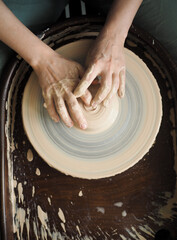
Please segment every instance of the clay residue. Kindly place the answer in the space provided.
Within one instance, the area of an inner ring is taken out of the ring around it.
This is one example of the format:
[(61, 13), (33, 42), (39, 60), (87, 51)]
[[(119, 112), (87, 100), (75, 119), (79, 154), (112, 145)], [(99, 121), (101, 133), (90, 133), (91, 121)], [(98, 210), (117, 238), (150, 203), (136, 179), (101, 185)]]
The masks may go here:
[(32, 197), (34, 197), (35, 191), (35, 187), (33, 185), (32, 187)]
[(40, 176), (41, 174), (40, 170), (38, 169), (40, 168), (36, 168), (36, 175)]
[[(165, 198), (167, 202), (165, 206), (163, 206), (159, 209), (159, 213), (162, 219), (168, 219), (172, 220), (176, 218), (176, 214), (177, 206), (176, 208), (177, 192), (177, 177), (176, 180), (176, 184), (175, 191), (173, 195), (172, 194), (168, 195), (165, 195)], [(172, 127), (171, 134), (173, 142), (174, 158), (175, 162), (174, 165), (174, 169), (177, 176), (177, 139), (176, 130), (177, 132), (176, 125), (176, 121), (174, 108), (171, 108), (170, 111), (170, 120), (172, 124)]]
[(18, 194), (19, 204), (21, 201), (22, 205), (24, 200), (23, 190), (22, 183), (18, 183)]
[(80, 190), (78, 196), (81, 197), (83, 196), (83, 194), (82, 190)]
[(58, 215), (60, 219), (61, 219), (64, 224), (66, 221), (64, 214), (61, 208), (59, 208)]
[(133, 226), (132, 229), (135, 233), (137, 236), (139, 240), (146, 240), (146, 238), (144, 238)]
[(49, 205), (51, 205), (51, 201), (50, 197), (46, 198), (48, 199)]
[(105, 212), (105, 208), (103, 207), (96, 207), (97, 211), (98, 212), (104, 214)]
[(33, 159), (33, 153), (31, 149), (28, 149), (27, 154), (27, 160), (31, 162)]
[(123, 203), (121, 202), (118, 202), (114, 203), (114, 206), (118, 207), (122, 207), (123, 205)]
[(126, 210), (122, 211), (122, 217), (126, 217), (127, 216), (127, 212), (125, 211)]
[(79, 227), (80, 226), (76, 225), (76, 229), (78, 232), (81, 237), (81, 232)]
[(39, 205), (37, 207), (38, 218), (40, 219), (41, 225), (45, 227), (46, 230), (48, 228), (47, 224), (48, 220), (48, 216), (46, 212), (45, 213)]
[(66, 231), (65, 224), (62, 222), (60, 224), (64, 231), (65, 233)]

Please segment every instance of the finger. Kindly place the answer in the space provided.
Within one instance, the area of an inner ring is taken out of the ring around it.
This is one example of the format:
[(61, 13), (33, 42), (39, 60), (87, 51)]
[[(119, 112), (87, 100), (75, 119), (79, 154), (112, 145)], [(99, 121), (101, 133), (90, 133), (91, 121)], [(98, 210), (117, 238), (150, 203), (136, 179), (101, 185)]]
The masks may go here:
[[(86, 106), (89, 106), (92, 99), (92, 96), (89, 90), (84, 91), (86, 92), (81, 96), (82, 101), (84, 102)], [(84, 75), (84, 69), (79, 63), (78, 66), (78, 70), (79, 76), (81, 79)]]
[(84, 102), (86, 106), (90, 106), (91, 100), (92, 100), (92, 96), (89, 90), (87, 89), (85, 92), (85, 94), (81, 96), (82, 101)]
[[(85, 92), (81, 97), (82, 101), (84, 102), (86, 106), (90, 106), (91, 100), (92, 100), (92, 96), (89, 90), (87, 88)], [(79, 76), (81, 79), (84, 75), (84, 69), (80, 64), (78, 67), (79, 75)]]
[(75, 96), (71, 93), (72, 94), (68, 94), (66, 98), (66, 101), (68, 105), (70, 112), (70, 113), (72, 116), (72, 117), (81, 129), (86, 129), (87, 127), (87, 122), (83, 114), (79, 104)]
[(112, 85), (111, 89), (109, 93), (105, 99), (103, 103), (103, 104), (105, 107), (108, 106), (114, 95), (117, 94), (117, 91), (119, 87), (119, 76), (117, 74), (113, 74), (112, 77)]
[(56, 111), (52, 96), (52, 95), (48, 93), (49, 94), (45, 94), (43, 91), (42, 93), (44, 100), (44, 106), (47, 110), (49, 115), (53, 121), (58, 122), (59, 122), (59, 117)]
[(120, 71), (119, 76), (119, 81), (120, 81), (119, 85), (118, 94), (120, 98), (123, 98), (125, 94), (125, 77), (126, 79), (125, 75), (125, 71), (126, 73), (125, 68), (124, 68)]
[(66, 126), (71, 127), (73, 126), (73, 122), (70, 117), (68, 113), (67, 109), (65, 105), (64, 99), (61, 96), (61, 90), (56, 84), (53, 88), (53, 92), (55, 104), (56, 109), (59, 115), (65, 124)]
[(112, 81), (111, 75), (106, 75), (102, 80), (100, 88), (99, 88), (97, 93), (96, 94), (96, 95), (92, 101), (91, 105), (93, 106), (91, 107), (95, 107), (94, 108), (99, 104), (106, 98), (109, 93), (111, 89)]
[(89, 87), (92, 82), (96, 77), (97, 76), (99, 71), (98, 66), (97, 68), (95, 64), (92, 65), (88, 68), (87, 69), (83, 77), (76, 88), (74, 92), (74, 94), (77, 98), (82, 96), (85, 92), (88, 87)]
[(61, 118), (67, 127), (72, 127), (73, 125), (73, 121), (71, 119), (69, 115), (64, 101), (63, 98), (59, 97), (58, 96), (57, 98), (55, 94), (55, 105), (58, 113)]

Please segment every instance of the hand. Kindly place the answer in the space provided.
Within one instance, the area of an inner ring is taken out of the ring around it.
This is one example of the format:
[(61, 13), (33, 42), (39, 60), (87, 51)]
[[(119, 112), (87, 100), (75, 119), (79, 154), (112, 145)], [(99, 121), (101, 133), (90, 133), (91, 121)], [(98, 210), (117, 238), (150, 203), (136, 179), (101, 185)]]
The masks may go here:
[[(79, 80), (83, 75), (83, 69), (81, 65), (73, 61), (64, 58), (52, 50), (51, 51), (53, 52), (49, 54), (48, 58), (43, 60), (35, 66), (35, 71), (38, 77), (45, 103), (44, 104), (50, 116), (55, 122), (59, 122), (59, 116), (68, 127), (72, 127), (75, 121), (79, 126), (80, 128), (84, 129), (88, 126), (85, 118), (81, 110), (77, 100), (73, 93), (72, 93), (79, 81)], [(89, 91), (86, 91), (84, 95), (81, 97), (85, 104), (89, 105), (92, 97)]]
[[(0, 3), (0, 40), (19, 54), (24, 60), (30, 64), (37, 74), (41, 86), (43, 90), (43, 94), (46, 102), (47, 109), (51, 117), (56, 121), (60, 120), (58, 114), (68, 126), (72, 126), (73, 123), (65, 105), (66, 102), (69, 107), (71, 116), (80, 126), (84, 126), (86, 122), (78, 106), (75, 96), (82, 96), (83, 101), (88, 104), (91, 99), (91, 94), (86, 90), (96, 76), (101, 76), (101, 85), (91, 104), (93, 106), (103, 101), (105, 105), (109, 102), (114, 94), (117, 90), (120, 97), (124, 96), (125, 86), (125, 63), (123, 49), (124, 42), (134, 17), (142, 1), (143, 0), (115, 0), (110, 10), (104, 27), (101, 33), (97, 39), (92, 50), (89, 52), (88, 59), (88, 67), (79, 85), (75, 90), (75, 95), (74, 97), (71, 91), (72, 87), (63, 88), (61, 88), (69, 83), (63, 80), (66, 79), (72, 79), (72, 81), (77, 81), (77, 79), (82, 77), (82, 71), (80, 65), (65, 59), (58, 55), (28, 29), (24, 26), (6, 6), (1, 0)], [(72, 106), (77, 110), (74, 114)], [(79, 115), (76, 114), (78, 110)]]
[(100, 87), (91, 103), (92, 107), (95, 107), (103, 101), (103, 103), (106, 107), (114, 95), (118, 92), (119, 97), (122, 98), (125, 93), (125, 67), (124, 46), (124, 42), (117, 40), (117, 38), (112, 37), (104, 30), (98, 37), (95, 42), (91, 50), (89, 51), (86, 64), (88, 67), (82, 79), (79, 84), (76, 88), (74, 92), (75, 96), (79, 97), (83, 95), (87, 89), (97, 76), (101, 78), (100, 83)]

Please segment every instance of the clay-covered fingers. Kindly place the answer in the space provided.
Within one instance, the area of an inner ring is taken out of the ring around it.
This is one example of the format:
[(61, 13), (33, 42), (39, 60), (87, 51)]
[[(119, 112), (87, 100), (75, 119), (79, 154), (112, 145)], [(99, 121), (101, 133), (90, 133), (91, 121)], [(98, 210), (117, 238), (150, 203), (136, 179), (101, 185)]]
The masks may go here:
[(89, 66), (86, 71), (81, 80), (76, 88), (74, 92), (74, 94), (77, 98), (82, 96), (91, 84), (93, 81), (97, 76), (99, 72), (98, 66), (97, 68), (95, 64), (94, 64), (90, 66)]
[(50, 89), (45, 92), (43, 90), (42, 94), (44, 99), (44, 106), (47, 110), (49, 115), (53, 121), (58, 122), (59, 122), (59, 117), (56, 111), (56, 110), (53, 99)]
[(109, 93), (105, 99), (104, 98), (103, 104), (105, 107), (109, 105), (110, 102), (117, 92), (119, 87), (119, 75), (114, 73), (112, 75), (112, 84), (111, 89)]
[(126, 75), (126, 71), (124, 66), (119, 73), (120, 74), (113, 73), (112, 76), (112, 85), (111, 89), (109, 93), (103, 102), (103, 105), (106, 107), (110, 102), (116, 93), (118, 93), (118, 96), (121, 98), (123, 98), (125, 94), (125, 87)]
[(85, 118), (78, 102), (75, 96), (71, 93), (70, 93), (65, 96), (65, 99), (69, 108), (69, 109), (72, 119), (74, 119), (74, 120), (81, 129), (86, 129), (87, 127), (87, 122)]
[(90, 106), (91, 100), (92, 100), (92, 96), (89, 90), (87, 89), (83, 95), (81, 97), (82, 100), (86, 106)]
[(103, 102), (105, 98), (106, 98), (110, 91), (112, 86), (112, 78), (110, 73), (105, 73), (107, 74), (102, 74), (101, 77), (101, 83), (99, 88), (91, 104), (93, 108), (94, 108), (102, 102)]
[(56, 97), (56, 95), (54, 95), (54, 100), (56, 109), (59, 115), (67, 127), (69, 127), (69, 128), (73, 126), (74, 125), (72, 120), (70, 116), (66, 107), (64, 99), (61, 97)]
[(126, 76), (126, 72), (125, 67), (123, 68), (122, 69), (119, 74), (119, 83), (118, 94), (120, 98), (123, 98), (125, 94), (125, 86)]

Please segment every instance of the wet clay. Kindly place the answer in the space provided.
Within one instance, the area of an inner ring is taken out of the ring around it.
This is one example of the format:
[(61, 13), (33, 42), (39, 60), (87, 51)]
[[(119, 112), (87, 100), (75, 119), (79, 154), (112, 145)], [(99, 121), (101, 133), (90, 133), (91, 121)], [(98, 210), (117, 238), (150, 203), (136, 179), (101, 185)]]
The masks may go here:
[[(26, 86), (23, 99), (23, 121), (26, 132), (30, 140), (34, 147), (44, 160), (51, 166), (67, 174), (77, 177), (93, 179), (108, 177), (124, 171), (132, 166), (136, 163), (147, 153), (154, 142), (160, 126), (162, 115), (162, 107), (161, 98), (158, 86), (154, 77), (148, 68), (142, 60), (129, 50), (125, 48), (125, 53), (127, 69), (126, 78), (126, 93), (124, 99), (121, 99), (116, 95), (112, 102), (106, 107), (100, 105), (95, 109), (86, 108), (81, 101), (80, 104), (82, 110), (88, 122), (88, 126), (87, 130), (81, 130), (76, 127), (69, 129), (62, 122), (58, 123), (54, 123), (48, 115), (46, 110), (43, 106), (43, 101), (40, 88), (37, 83), (35, 74), (32, 73)], [(66, 45), (56, 50), (61, 54), (68, 58), (78, 60), (82, 64), (92, 40), (81, 40)]]

